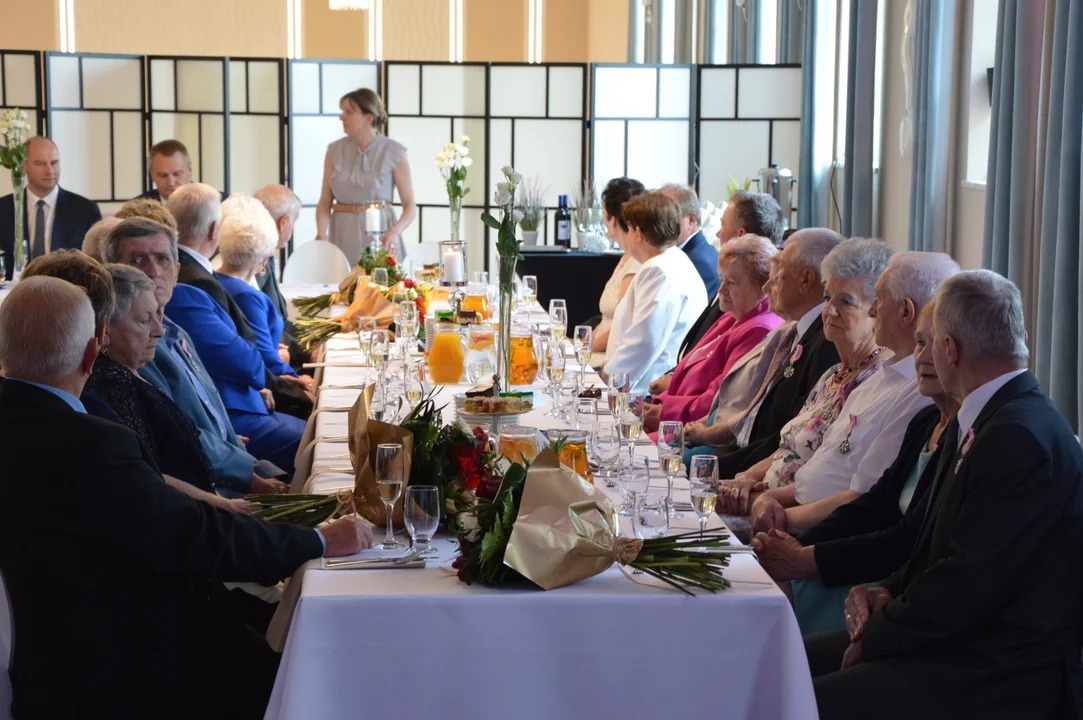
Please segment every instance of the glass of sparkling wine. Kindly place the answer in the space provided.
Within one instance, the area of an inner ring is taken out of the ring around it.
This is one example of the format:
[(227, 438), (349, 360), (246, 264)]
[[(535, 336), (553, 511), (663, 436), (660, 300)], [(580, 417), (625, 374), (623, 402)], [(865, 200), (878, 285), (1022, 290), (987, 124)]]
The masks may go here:
[(422, 548), (421, 555), (429, 556), (439, 553), (431, 544), (431, 540), (439, 525), (440, 511), (439, 491), (437, 486), (411, 486), (407, 488), (404, 506), (404, 521), (412, 539), (414, 549)]
[(553, 403), (553, 407), (547, 416), (560, 417), (560, 404), (558, 396), (565, 372), (566, 361), (563, 344), (551, 340), (547, 348), (547, 354), (546, 367), (550, 393)]
[[(717, 501), (717, 488), (707, 485), (693, 483), (690, 487), (691, 503), (698, 517), (701, 536), (705, 533), (707, 521), (715, 509)], [(706, 552), (706, 547), (702, 549)]]
[[(677, 421), (661, 421), (657, 437), (657, 446), (660, 464), (667, 477), (668, 496), (672, 498), (674, 478), (681, 468), (684, 448), (684, 423)], [(682, 518), (683, 514), (673, 513), (673, 518)]]
[(370, 352), (370, 344), (372, 333), (376, 328), (376, 318), (372, 316), (365, 316), (358, 319), (358, 338), (359, 348), (365, 356), (366, 363), (370, 361), (369, 350)]
[(538, 281), (536, 276), (530, 275), (522, 276), (521, 295), (521, 299), (524, 309), (529, 312), (533, 307), (537, 300), (538, 286)]
[(717, 490), (719, 482), (718, 473), (718, 458), (714, 455), (696, 455), (691, 458), (690, 477), (690, 481), (695, 484), (705, 485), (713, 487)]
[(634, 463), (634, 453), (635, 445), (641, 436), (643, 431), (642, 414), (643, 398), (626, 393), (621, 393), (625, 398), (621, 401), (624, 410), (620, 418), (620, 427), (621, 437), (628, 446), (628, 466), (632, 467)]
[(574, 327), (573, 336), (573, 345), (575, 352), (577, 361), (580, 366), (580, 384), (582, 385), (585, 381), (585, 372), (592, 353), (593, 330), (592, 326), (580, 325)]
[(550, 318), (550, 333), (554, 342), (560, 345), (563, 352), (567, 331), (567, 308), (561, 305), (557, 305), (550, 308), (549, 316)]
[(393, 530), (393, 509), (394, 505), (401, 495), (404, 481), (404, 453), (402, 444), (379, 444), (377, 448), (375, 473), (379, 495), (384, 505), (386, 513), (386, 530), (385, 539), (380, 548), (386, 550), (398, 550), (404, 546), (395, 540)]
[(390, 338), (389, 331), (385, 329), (375, 329), (371, 334), (369, 349), (369, 356), (372, 363), (378, 374), (378, 381), (382, 383), (385, 369), (387, 368), (390, 356)]

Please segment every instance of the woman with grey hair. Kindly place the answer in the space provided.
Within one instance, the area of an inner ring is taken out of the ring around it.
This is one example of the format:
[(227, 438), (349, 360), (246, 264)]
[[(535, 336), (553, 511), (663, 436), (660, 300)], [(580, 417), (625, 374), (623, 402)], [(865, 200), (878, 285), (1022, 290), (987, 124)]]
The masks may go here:
[(825, 338), (836, 346), (841, 362), (826, 371), (810, 392), (802, 409), (780, 432), (780, 447), (775, 453), (732, 480), (724, 482), (719, 494), (719, 513), (732, 514), (742, 513), (745, 509), (740, 500), (741, 488), (747, 484), (753, 488), (752, 500), (764, 491), (792, 484), (796, 473), (820, 446), (827, 429), (837, 420), (849, 394), (879, 370), (886, 359), (874, 336), (874, 320), (869, 313), (875, 294), (875, 284), (886, 268), (892, 252), (888, 244), (876, 239), (852, 238), (841, 243), (827, 255), (822, 264), (822, 273), (825, 280), (824, 303), (822, 312)]
[(101, 396), (119, 416), (125, 425), (137, 434), (156, 461), (163, 475), (171, 476), (208, 493), (214, 493), (212, 466), (202, 447), (197, 430), (191, 421), (167, 395), (139, 375), (138, 370), (154, 358), (157, 341), (164, 333), (154, 292), (156, 284), (139, 269), (119, 264), (107, 264), (106, 268), (112, 278), (115, 296), (115, 305), (106, 330), (106, 346), (96, 361), (86, 387)]

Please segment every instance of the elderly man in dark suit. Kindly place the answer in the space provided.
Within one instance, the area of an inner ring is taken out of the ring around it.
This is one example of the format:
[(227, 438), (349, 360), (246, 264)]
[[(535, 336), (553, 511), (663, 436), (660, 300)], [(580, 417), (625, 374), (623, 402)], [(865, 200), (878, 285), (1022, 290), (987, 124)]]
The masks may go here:
[[(47, 137), (33, 137), (28, 144), (28, 156), (24, 165), (28, 182), (25, 194), (24, 217), (24, 239), (28, 241), (30, 254), (27, 261), (61, 248), (80, 249), (87, 231), (102, 217), (98, 205), (88, 199), (59, 187), (61, 168), (58, 147)], [(0, 199), (0, 250), (4, 251), (5, 273), (8, 278), (12, 277), (14, 265), (14, 198), (10, 194)]]
[(1083, 612), (1083, 452), (1068, 423), (1039, 389), (1037, 379), (1026, 369), (1028, 357), (1021, 296), (1013, 283), (992, 272), (981, 270), (962, 273), (945, 282), (937, 297), (933, 336), (933, 359), (942, 384), (962, 405), (941, 439), (941, 456), (928, 494), (929, 510), (903, 520), (921, 526), (908, 562), (876, 587), (854, 589), (846, 602), (847, 631), (808, 637), (806, 644), (821, 718), (1055, 718), (1080, 717), (1083, 671), (1080, 661)]
[[(79, 398), (99, 351), (91, 304), (83, 290), (54, 277), (32, 277), (17, 284), (0, 307), (0, 363), (8, 376), (0, 388), (0, 451), (8, 464), (0, 479), (0, 567), (10, 599), (14, 628), (12, 679), (14, 717), (262, 717), (279, 661), (261, 637), (237, 620), (222, 597), (222, 581), (277, 582), (310, 558), (350, 554), (372, 544), (372, 528), (353, 518), (341, 519), (319, 530), (275, 524), (223, 511), (168, 487), (134, 432), (122, 426), (87, 415)], [(26, 512), (40, 503), (42, 488), (49, 488), (48, 513)], [(72, 587), (79, 587), (81, 601), (71, 602)]]
[(662, 193), (674, 200), (680, 207), (682, 216), (677, 245), (683, 250), (692, 262), (704, 283), (708, 298), (715, 298), (721, 285), (717, 270), (718, 252), (706, 239), (700, 227), (700, 203), (697, 195), (691, 187), (678, 184), (668, 184), (659, 189)]

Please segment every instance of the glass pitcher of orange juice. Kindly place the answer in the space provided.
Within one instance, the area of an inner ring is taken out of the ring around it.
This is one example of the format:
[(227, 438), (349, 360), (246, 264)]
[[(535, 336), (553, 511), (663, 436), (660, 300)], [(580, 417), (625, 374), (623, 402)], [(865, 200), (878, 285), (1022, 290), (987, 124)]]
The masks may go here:
[(501, 429), (499, 433), (497, 454), (515, 463), (532, 462), (539, 452), (537, 440), (537, 432), (534, 428), (518, 425), (512, 425)]
[(460, 307), (464, 310), (474, 310), (477, 314), (480, 321), (489, 320), (491, 316), (487, 287), (483, 283), (475, 282), (468, 283), (468, 285)]
[(594, 480), (590, 470), (587, 454), (587, 432), (576, 430), (561, 430), (556, 437), (565, 441), (558, 455), (561, 464), (571, 469), (589, 482), (593, 484)]
[(538, 373), (538, 357), (536, 352), (532, 335), (529, 329), (518, 326), (514, 326), (510, 334), (510, 368), (512, 385), (532, 385), (536, 380)]
[(458, 326), (452, 323), (441, 322), (436, 324), (428, 362), (430, 375), (433, 382), (443, 384), (456, 384), (462, 382), (465, 354), (464, 341)]

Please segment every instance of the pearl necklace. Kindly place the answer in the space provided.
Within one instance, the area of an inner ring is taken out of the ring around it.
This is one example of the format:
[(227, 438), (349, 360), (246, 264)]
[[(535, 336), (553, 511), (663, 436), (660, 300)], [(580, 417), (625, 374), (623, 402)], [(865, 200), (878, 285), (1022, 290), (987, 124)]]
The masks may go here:
[(833, 379), (836, 384), (840, 384), (851, 377), (873, 361), (884, 349), (882, 347), (876, 349), (871, 353), (856, 364), (849, 368), (840, 368), (834, 375)]

